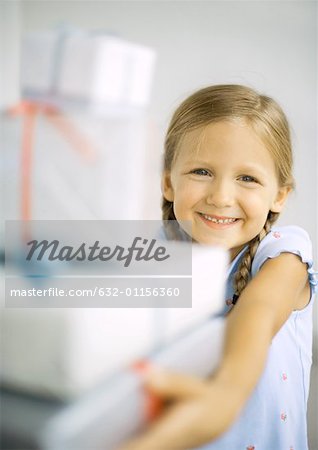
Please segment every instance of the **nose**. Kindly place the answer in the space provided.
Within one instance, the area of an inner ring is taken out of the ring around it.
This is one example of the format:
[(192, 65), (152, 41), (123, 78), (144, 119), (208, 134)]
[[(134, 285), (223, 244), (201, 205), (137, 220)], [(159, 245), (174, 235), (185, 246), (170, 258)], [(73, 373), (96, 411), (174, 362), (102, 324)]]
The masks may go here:
[(234, 193), (233, 186), (228, 181), (224, 180), (214, 180), (209, 187), (207, 192), (206, 201), (208, 205), (211, 205), (219, 209), (225, 208), (233, 205), (234, 199)]

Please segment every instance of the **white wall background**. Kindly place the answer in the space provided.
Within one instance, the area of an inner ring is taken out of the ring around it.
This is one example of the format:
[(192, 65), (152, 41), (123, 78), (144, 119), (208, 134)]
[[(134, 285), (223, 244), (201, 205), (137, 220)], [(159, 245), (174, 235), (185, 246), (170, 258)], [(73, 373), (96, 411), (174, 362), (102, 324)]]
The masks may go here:
[[(295, 174), (297, 186), (280, 223), (293, 223), (304, 227), (311, 234), (317, 258), (318, 193), (317, 132), (317, 3), (313, 1), (154, 1), (99, 1), (3, 0), (1, 4), (2, 22), (2, 83), (4, 88), (0, 94), (1, 107), (14, 102), (18, 96), (17, 72), (19, 57), (19, 38), (26, 31), (50, 28), (65, 23), (88, 29), (108, 29), (127, 39), (153, 47), (158, 55), (150, 113), (159, 128), (158, 139), (162, 142), (164, 131), (172, 111), (185, 96), (203, 86), (216, 83), (238, 83), (247, 84), (277, 99), (287, 114), (292, 128), (295, 158)], [(150, 187), (154, 192), (154, 201), (160, 200), (159, 183)]]

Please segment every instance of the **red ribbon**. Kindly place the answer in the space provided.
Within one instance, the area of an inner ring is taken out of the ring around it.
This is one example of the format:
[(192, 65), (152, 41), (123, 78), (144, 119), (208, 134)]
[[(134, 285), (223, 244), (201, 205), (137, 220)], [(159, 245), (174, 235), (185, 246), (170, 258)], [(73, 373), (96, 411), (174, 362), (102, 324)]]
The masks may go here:
[[(145, 393), (145, 398), (144, 411), (146, 423), (149, 423), (155, 420), (159, 416), (162, 411), (163, 407), (163, 400), (159, 397), (153, 393), (146, 387), (144, 387)], [(131, 366), (132, 369), (143, 377), (152, 367), (151, 363), (145, 360), (140, 361), (136, 362)]]
[(65, 116), (54, 107), (41, 103), (27, 100), (23, 100), (18, 104), (8, 110), (9, 115), (14, 116), (23, 116), (23, 124), (21, 150), (21, 220), (26, 221), (31, 220), (32, 212), (32, 196), (31, 190), (32, 168), (34, 140), (35, 131), (36, 117), (43, 114), (47, 119), (64, 137), (72, 146), (78, 152), (89, 162), (93, 162), (96, 158), (96, 151), (93, 145), (84, 134), (80, 132), (70, 119)]

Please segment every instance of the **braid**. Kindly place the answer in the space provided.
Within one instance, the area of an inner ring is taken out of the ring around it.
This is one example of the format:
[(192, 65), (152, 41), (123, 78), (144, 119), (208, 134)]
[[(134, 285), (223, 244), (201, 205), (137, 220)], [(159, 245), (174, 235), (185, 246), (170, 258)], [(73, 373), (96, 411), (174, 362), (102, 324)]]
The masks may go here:
[(270, 211), (268, 215), (265, 223), (263, 228), (259, 234), (249, 242), (248, 248), (244, 255), (237, 271), (234, 277), (234, 289), (233, 304), (236, 303), (240, 295), (248, 283), (250, 276), (251, 266), (259, 245), (261, 241), (269, 232), (273, 223), (278, 219), (279, 213), (275, 213)]
[(168, 239), (175, 240), (179, 240), (180, 236), (180, 233), (178, 225), (173, 209), (173, 202), (171, 202), (167, 200), (163, 197), (162, 202), (162, 215), (163, 225), (165, 229), (166, 235)]

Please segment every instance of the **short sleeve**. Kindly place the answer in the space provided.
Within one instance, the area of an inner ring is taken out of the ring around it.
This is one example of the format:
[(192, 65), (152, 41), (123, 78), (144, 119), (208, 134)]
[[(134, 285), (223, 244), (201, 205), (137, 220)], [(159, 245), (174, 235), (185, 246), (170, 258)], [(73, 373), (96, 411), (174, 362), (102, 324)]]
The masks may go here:
[(312, 245), (308, 233), (303, 229), (297, 226), (284, 226), (280, 227), (274, 227), (261, 242), (254, 258), (251, 271), (253, 277), (259, 271), (261, 267), (267, 259), (276, 257), (283, 253), (292, 253), (299, 256), (301, 258), (302, 262), (307, 264), (308, 277), (312, 292), (316, 292), (317, 288), (317, 282), (313, 266)]

